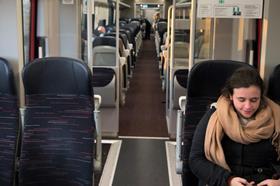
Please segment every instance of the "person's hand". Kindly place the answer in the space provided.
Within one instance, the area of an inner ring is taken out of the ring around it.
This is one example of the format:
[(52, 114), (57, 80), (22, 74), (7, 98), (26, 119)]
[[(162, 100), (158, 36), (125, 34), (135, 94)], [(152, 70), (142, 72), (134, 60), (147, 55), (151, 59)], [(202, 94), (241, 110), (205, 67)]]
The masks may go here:
[(271, 179), (267, 179), (263, 181), (256, 185), (259, 186), (280, 186), (280, 180), (278, 179), (279, 180)]
[(254, 184), (253, 180), (252, 182), (249, 182), (245, 179), (240, 177), (233, 177), (229, 182), (229, 186), (253, 186)]

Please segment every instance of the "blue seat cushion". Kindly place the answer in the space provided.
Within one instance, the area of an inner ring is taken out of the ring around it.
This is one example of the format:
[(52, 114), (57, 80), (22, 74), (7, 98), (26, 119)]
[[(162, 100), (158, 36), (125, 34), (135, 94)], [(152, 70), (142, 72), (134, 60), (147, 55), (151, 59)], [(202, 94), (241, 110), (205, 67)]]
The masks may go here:
[(63, 95), (31, 95), (26, 97), (25, 125), (22, 143), (22, 149), (20, 161), (19, 178), (20, 185), (53, 186), (63, 185), (72, 186), (76, 185), (91, 186), (93, 178), (93, 150), (94, 144), (93, 139), (95, 127), (93, 116), (93, 101), (91, 97), (87, 96)]
[(15, 168), (16, 148), (18, 131), (18, 112), (17, 97), (15, 96), (0, 93), (0, 185), (3, 186), (9, 186), (13, 185), (14, 176)]

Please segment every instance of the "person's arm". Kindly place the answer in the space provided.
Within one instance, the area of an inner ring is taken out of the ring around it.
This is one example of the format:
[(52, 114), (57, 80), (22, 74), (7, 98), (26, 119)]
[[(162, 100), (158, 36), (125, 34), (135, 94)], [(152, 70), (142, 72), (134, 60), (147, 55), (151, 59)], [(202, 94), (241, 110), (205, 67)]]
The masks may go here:
[(204, 151), (204, 144), (205, 134), (208, 123), (210, 117), (214, 111), (214, 109), (212, 109), (206, 113), (201, 120), (198, 125), (195, 131), (193, 138), (190, 155), (189, 160), (189, 165), (193, 173), (201, 180), (205, 183), (210, 184), (208, 185), (222, 186), (229, 185), (228, 180), (229, 182), (233, 175), (227, 170), (215, 164), (207, 159), (206, 159)]

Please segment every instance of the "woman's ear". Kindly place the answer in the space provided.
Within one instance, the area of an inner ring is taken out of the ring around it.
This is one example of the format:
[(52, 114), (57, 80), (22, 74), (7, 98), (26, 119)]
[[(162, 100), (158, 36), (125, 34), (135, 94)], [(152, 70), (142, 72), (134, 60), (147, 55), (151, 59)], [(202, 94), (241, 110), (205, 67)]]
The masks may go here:
[(231, 101), (233, 100), (233, 96), (231, 94), (230, 97), (229, 97)]

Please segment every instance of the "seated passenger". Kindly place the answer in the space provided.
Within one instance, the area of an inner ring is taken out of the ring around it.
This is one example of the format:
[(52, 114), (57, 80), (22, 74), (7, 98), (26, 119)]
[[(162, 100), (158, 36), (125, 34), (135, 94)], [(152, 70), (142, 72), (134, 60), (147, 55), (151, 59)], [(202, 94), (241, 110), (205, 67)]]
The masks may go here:
[(101, 36), (105, 33), (106, 33), (106, 30), (104, 26), (98, 26), (97, 29), (95, 29), (93, 33), (94, 37)]
[(242, 67), (234, 72), (227, 82), (216, 104), (216, 109), (212, 108), (206, 113), (199, 123), (194, 134), (189, 161), (191, 170), (199, 179), (199, 185), (224, 186), (243, 186), (247, 185), (272, 186), (280, 186), (279, 171), (276, 167), (279, 165), (280, 149), (280, 107), (276, 103), (264, 96), (264, 86), (261, 78), (255, 69), (247, 67)]

